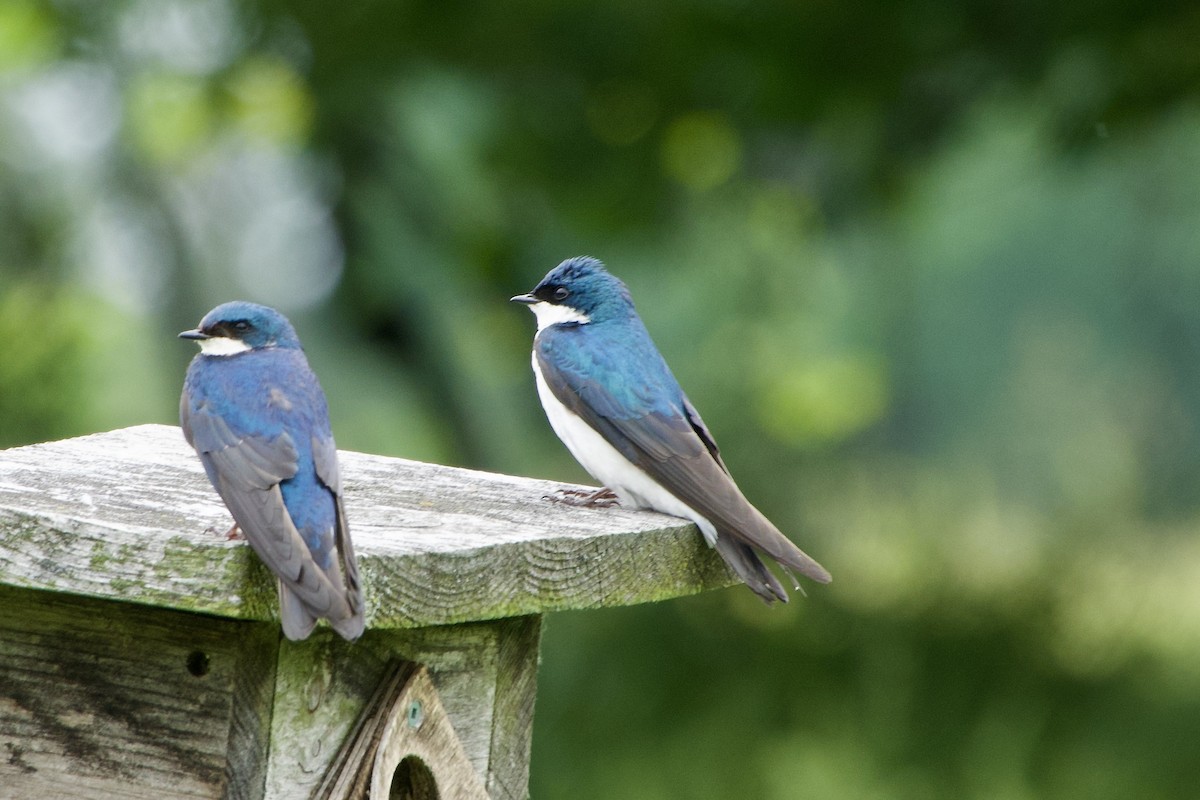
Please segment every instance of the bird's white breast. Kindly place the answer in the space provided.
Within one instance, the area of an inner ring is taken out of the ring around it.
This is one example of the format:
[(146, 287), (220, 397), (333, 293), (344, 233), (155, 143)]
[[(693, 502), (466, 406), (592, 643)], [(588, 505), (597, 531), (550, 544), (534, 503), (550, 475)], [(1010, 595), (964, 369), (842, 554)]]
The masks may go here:
[(626, 458), (583, 419), (569, 409), (556, 398), (544, 378), (535, 351), (532, 362), (538, 394), (552, 428), (575, 458), (592, 477), (617, 494), (622, 504), (629, 507), (650, 509), (691, 520), (699, 526), (710, 546), (715, 543), (717, 536), (715, 529), (709, 521), (677, 498), (660, 484)]

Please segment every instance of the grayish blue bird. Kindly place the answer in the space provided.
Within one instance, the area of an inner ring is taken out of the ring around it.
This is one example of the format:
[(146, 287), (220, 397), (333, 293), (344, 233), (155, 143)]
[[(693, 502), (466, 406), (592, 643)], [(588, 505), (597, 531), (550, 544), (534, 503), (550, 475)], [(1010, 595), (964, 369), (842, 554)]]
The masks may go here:
[(179, 337), (197, 341), (201, 350), (189, 364), (179, 411), (184, 435), (197, 452), (209, 478), (252, 548), (278, 578), (282, 631), (291, 641), (307, 638), (319, 618), (326, 618), (342, 637), (354, 641), (364, 630), (364, 607), (343, 502), (339, 466), (324, 393), (309, 366), (292, 325), (282, 314), (268, 307), (246, 302), (231, 302), (216, 307), (204, 317), (197, 329), (181, 332)]
[(627, 287), (594, 258), (576, 257), (559, 263), (531, 292), (510, 299), (528, 305), (538, 319), (532, 361), (538, 393), (552, 428), (580, 464), (607, 489), (588, 496), (583, 503), (595, 503), (615, 496), (623, 506), (650, 509), (692, 520), (735, 573), (765, 602), (788, 601), (787, 591), (759, 556), (764, 553), (784, 567), (821, 583), (828, 583), (831, 575), (778, 531), (743, 495), (725, 467), (713, 437), (675, 379), (636, 312)]

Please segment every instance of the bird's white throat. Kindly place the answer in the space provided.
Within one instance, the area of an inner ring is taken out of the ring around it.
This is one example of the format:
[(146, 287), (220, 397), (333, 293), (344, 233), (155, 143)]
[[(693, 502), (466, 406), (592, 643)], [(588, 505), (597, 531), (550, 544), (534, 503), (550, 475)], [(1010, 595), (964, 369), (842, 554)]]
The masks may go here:
[(229, 356), (248, 351), (252, 348), (243, 340), (222, 336), (197, 340), (203, 354), (211, 356)]
[(539, 332), (553, 325), (563, 323), (572, 323), (585, 324), (590, 322), (590, 317), (574, 308), (563, 305), (557, 305), (541, 301), (529, 306), (536, 317)]

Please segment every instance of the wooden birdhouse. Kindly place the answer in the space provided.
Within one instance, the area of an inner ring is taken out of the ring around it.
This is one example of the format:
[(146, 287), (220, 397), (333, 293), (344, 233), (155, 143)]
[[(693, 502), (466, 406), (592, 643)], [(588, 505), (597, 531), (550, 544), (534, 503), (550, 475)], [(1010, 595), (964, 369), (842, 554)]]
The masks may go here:
[(303, 643), (281, 638), (273, 579), (244, 542), (225, 538), (231, 520), (175, 426), (148, 425), (0, 452), (0, 797), (100, 799), (207, 798), (268, 799), (360, 797), (526, 798), (541, 619), (546, 612), (657, 601), (732, 584), (730, 574), (689, 523), (659, 514), (569, 507), (544, 499), (561, 485), (352, 452), (340, 453), (347, 508), (368, 607), (367, 632), (349, 644), (322, 626)]

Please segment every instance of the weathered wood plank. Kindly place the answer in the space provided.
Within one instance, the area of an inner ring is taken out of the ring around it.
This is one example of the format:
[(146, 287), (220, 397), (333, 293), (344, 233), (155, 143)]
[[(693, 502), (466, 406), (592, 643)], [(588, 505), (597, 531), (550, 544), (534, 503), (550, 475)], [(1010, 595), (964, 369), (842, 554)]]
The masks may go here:
[(232, 798), (260, 800), (263, 789), (263, 769), (241, 763), (246, 759), (265, 762), (270, 700), (261, 696), (272, 687), (274, 653), (280, 634), (273, 626), (0, 586), (0, 796), (18, 798), (60, 797), (141, 800), (172, 798)]
[(371, 771), (370, 797), (397, 796), (414, 800), (437, 800), (441, 797), (451, 797), (460, 800), (490, 800), (482, 781), (465, 756), (460, 741), (441, 704), (439, 693), (425, 668), (408, 665), (412, 668), (392, 706)]
[[(353, 732), (342, 745), (313, 800), (359, 800), (364, 797), (438, 798), (447, 797), (480, 800), (490, 800), (480, 777), (466, 756), (426, 668), (402, 659), (389, 665), (383, 681), (355, 724)], [(422, 761), (422, 769), (409, 762)]]
[[(408, 628), (520, 616), (560, 609), (623, 605), (689, 594), (735, 583), (719, 558), (706, 548), (692, 524), (655, 513), (569, 507), (542, 499), (563, 485), (344, 451), (340, 453), (349, 516), (369, 606), (369, 627)], [(221, 535), (231, 521), (176, 427), (146, 425), (87, 437), (0, 451), (0, 583), (136, 602), (254, 620), (276, 618), (274, 584), (243, 541), (228, 542)]]
[[(271, 747), (270, 736), (280, 635), (280, 630), (273, 624), (230, 622), (225, 629), (225, 639), (237, 647), (237, 670), (232, 682), (230, 726), (225, 773), (225, 790), (221, 800), (263, 800)], [(198, 653), (194, 651), (188, 655), (193, 661), (188, 664), (190, 673), (211, 666), (211, 654), (203, 653), (209, 659), (201, 666), (193, 662)]]
[[(398, 658), (425, 665), (430, 671), (447, 714), (477, 774), (488, 783), (513, 787), (509, 797), (527, 797), (528, 762), (514, 763), (511, 756), (495, 760), (494, 754), (528, 754), (528, 727), (524, 731), (525, 741), (497, 743), (494, 736), (520, 733), (498, 718), (514, 704), (510, 677), (502, 674), (502, 669), (518, 663), (523, 679), (520, 692), (530, 692), (537, 658), (536, 649), (517, 655), (512, 651), (537, 642), (528, 633), (531, 623), (520, 625), (527, 630), (519, 645), (509, 621), (407, 630), (370, 630), (353, 645), (341, 641), (329, 629), (319, 629), (306, 642), (281, 642), (271, 737), (273, 756), (267, 780), (266, 800), (310, 796), (317, 788), (362, 709), (367, 705), (392, 662)], [(532, 713), (532, 696), (523, 703)]]
[(392, 660), (398, 657), (428, 665), (445, 710), (477, 775), (498, 798), (527, 798), (530, 738), (536, 679), (539, 621), (538, 617), (412, 630), (371, 630), (358, 642), (348, 644), (325, 628), (301, 644), (281, 640), (277, 626), (31, 590), (0, 588), (0, 798), (10, 785), (21, 790), (13, 797), (58, 796), (128, 800), (163, 797), (267, 800), (308, 796), (322, 778), (329, 763)]
[(269, 800), (310, 796), (390, 664), (399, 659), (426, 665), (467, 761), (494, 800), (525, 800), (542, 614), (549, 610), (641, 603), (734, 584), (735, 580), (690, 523), (657, 514), (564, 506), (544, 499), (562, 485), (343, 451), (341, 456), (347, 504), (369, 609), (367, 633), (351, 644), (322, 627), (305, 642), (281, 641), (276, 625), (275, 583), (244, 542), (224, 539), (230, 519), (177, 428), (153, 425), (0, 452), (0, 795), (88, 797), (121, 800), (161, 797)]
[(529, 766), (531, 754), (532, 730), (540, 649), (541, 617), (530, 616), (505, 620), (497, 624), (499, 636), (497, 683), (490, 752), (490, 763), (486, 787), (491, 800), (525, 800), (528, 796)]

